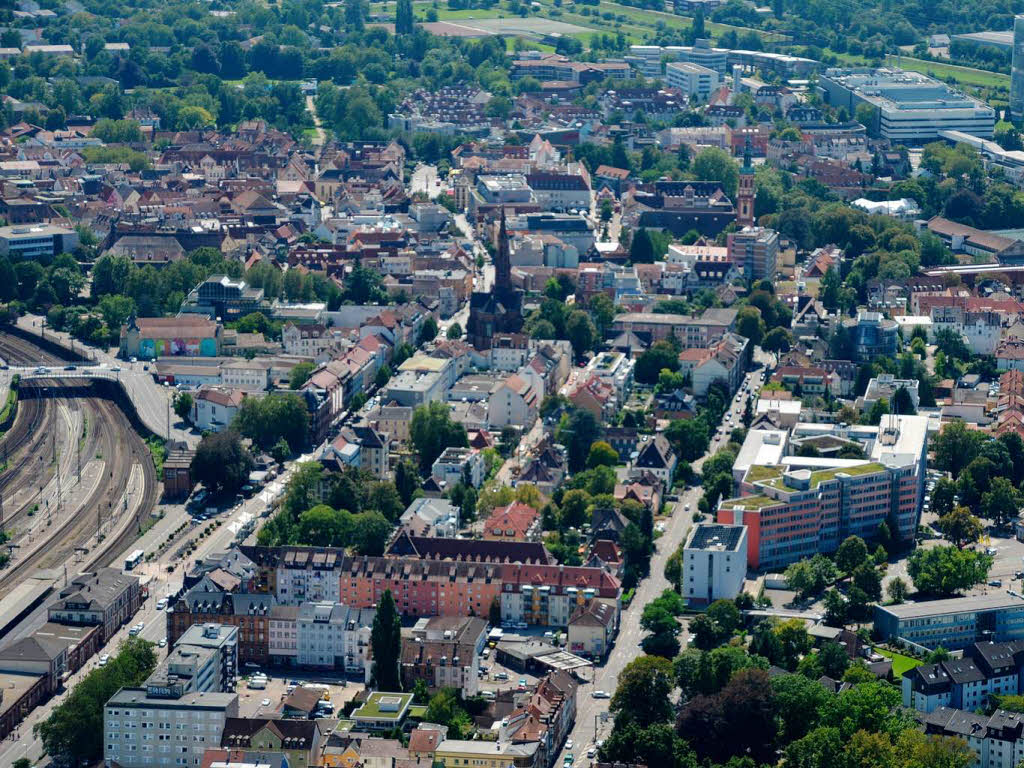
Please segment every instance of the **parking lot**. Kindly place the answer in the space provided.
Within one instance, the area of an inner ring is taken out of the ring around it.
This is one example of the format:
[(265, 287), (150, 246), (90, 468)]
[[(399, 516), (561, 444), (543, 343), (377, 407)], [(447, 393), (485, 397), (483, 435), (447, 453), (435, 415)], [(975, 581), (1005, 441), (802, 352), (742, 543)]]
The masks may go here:
[(249, 675), (239, 681), (237, 686), (240, 716), (245, 717), (267, 716), (280, 711), (281, 704), (292, 682), (326, 684), (336, 713), (343, 709), (343, 705), (366, 687), (361, 683), (346, 680), (343, 686), (338, 676), (312, 674), (307, 670), (297, 670), (294, 675), (282, 675), (277, 671), (264, 670), (268, 678), (266, 688), (260, 689), (249, 687)]

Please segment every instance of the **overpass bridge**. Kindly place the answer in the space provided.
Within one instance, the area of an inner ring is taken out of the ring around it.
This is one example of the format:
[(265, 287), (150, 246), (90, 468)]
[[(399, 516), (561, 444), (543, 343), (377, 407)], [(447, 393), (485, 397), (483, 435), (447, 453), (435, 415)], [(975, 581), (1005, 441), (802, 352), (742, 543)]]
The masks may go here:
[(6, 391), (14, 375), (18, 375), (22, 382), (43, 381), (62, 386), (98, 381), (106, 382), (120, 389), (133, 407), (141, 425), (150, 432), (161, 437), (184, 441), (194, 447), (199, 437), (174, 425), (178, 418), (173, 414), (172, 402), (175, 391), (172, 387), (157, 384), (150, 373), (127, 365), (112, 365), (106, 362), (57, 364), (48, 363), (4, 365), (0, 369), (0, 391)]

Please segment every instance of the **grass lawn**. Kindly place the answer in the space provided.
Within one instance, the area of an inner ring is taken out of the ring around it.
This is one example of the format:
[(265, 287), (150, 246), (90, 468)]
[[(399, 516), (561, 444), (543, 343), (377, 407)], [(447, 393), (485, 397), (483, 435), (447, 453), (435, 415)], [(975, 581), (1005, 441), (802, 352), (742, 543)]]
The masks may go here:
[[(682, 16), (666, 12), (643, 9), (623, 5), (605, 0), (599, 7), (603, 10), (608, 9), (625, 16), (638, 23), (653, 29), (661, 22), (670, 29), (685, 30), (689, 29), (692, 24), (692, 17)], [(738, 33), (747, 31), (751, 31), (768, 41), (784, 39), (781, 35), (751, 28), (715, 23), (708, 20), (705, 25), (707, 31), (716, 37), (730, 30), (734, 30)]]
[[(513, 16), (500, 8), (484, 9), (467, 9), (453, 10), (441, 7), (437, 11), (438, 21), (475, 19), (494, 18), (498, 18), (502, 16)], [(425, 7), (415, 8), (416, 19), (421, 20), (425, 19), (428, 8)]]
[(875, 648), (877, 652), (893, 661), (893, 675), (894, 679), (899, 680), (905, 672), (923, 664), (920, 660), (887, 650), (879, 648)]
[[(958, 82), (979, 87), (998, 87), (1009, 88), (1010, 80), (1009, 75), (968, 67), (950, 64), (939, 63), (901, 56), (898, 59), (900, 67), (906, 70), (920, 72), (941, 79), (952, 77)], [(887, 59), (887, 64), (895, 66), (897, 62), (897, 56), (889, 55)]]

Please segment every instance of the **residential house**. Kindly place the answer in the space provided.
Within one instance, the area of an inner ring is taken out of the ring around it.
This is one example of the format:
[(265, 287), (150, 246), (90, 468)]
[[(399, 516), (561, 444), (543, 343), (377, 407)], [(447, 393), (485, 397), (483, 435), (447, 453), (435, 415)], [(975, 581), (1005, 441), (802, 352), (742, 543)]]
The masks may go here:
[(567, 649), (574, 654), (596, 659), (603, 659), (610, 652), (617, 629), (617, 613), (605, 603), (592, 601), (577, 608), (569, 620), (567, 631)]
[(491, 428), (498, 429), (507, 426), (512, 426), (527, 430), (531, 428), (537, 417), (544, 390), (537, 386), (533, 376), (523, 376), (513, 374), (494, 387), (488, 399), (488, 423)]
[(460, 509), (443, 498), (421, 497), (413, 500), (401, 516), (399, 523), (402, 528), (415, 536), (422, 537), (454, 537), (459, 529)]
[(483, 530), (484, 540), (536, 541), (540, 534), (540, 516), (537, 510), (525, 504), (518, 502), (514, 502), (506, 506), (495, 508), (483, 524)]
[(246, 394), (242, 390), (210, 387), (202, 387), (193, 398), (193, 405), (191, 417), (192, 424), (201, 431), (218, 432), (229, 426), (233, 421), (240, 408)]
[(432, 465), (431, 476), (443, 487), (450, 488), (463, 482), (478, 489), (483, 482), (483, 458), (480, 452), (465, 448), (450, 447), (445, 449)]
[(657, 477), (666, 489), (670, 489), (673, 484), (675, 471), (678, 461), (677, 457), (669, 442), (662, 434), (642, 439), (637, 457), (633, 462), (632, 469), (648, 471)]

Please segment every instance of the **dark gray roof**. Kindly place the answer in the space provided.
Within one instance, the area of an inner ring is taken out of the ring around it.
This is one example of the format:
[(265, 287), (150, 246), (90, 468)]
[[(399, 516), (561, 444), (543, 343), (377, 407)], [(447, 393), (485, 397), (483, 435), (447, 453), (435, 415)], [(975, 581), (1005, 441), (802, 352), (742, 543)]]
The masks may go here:
[(943, 662), (943, 666), (953, 682), (961, 684), (971, 682), (977, 682), (985, 679), (985, 675), (973, 660), (967, 659), (953, 659)]
[(686, 549), (707, 549), (716, 544), (727, 550), (734, 551), (738, 548), (745, 526), (735, 525), (705, 524), (698, 524), (695, 528), (690, 541)]

